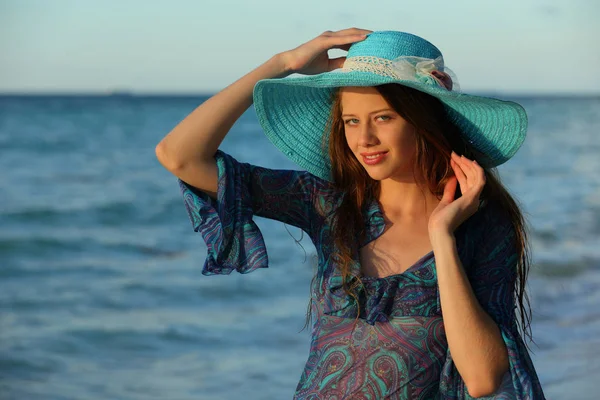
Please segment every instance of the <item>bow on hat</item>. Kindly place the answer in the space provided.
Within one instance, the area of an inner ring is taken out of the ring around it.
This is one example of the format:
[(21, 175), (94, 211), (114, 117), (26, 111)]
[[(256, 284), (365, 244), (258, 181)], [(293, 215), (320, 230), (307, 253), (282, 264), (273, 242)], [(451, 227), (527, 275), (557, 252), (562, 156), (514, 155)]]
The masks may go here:
[(351, 57), (346, 60), (341, 70), (346, 72), (359, 71), (368, 71), (390, 76), (400, 80), (407, 80), (416, 81), (427, 84), (437, 85), (443, 87), (449, 91), (453, 89), (455, 80), (447, 71), (451, 72), (449, 69), (444, 67), (444, 61), (441, 55), (434, 59), (412, 56), (402, 56), (392, 60), (387, 60), (375, 57), (368, 57), (361, 56), (357, 57)]

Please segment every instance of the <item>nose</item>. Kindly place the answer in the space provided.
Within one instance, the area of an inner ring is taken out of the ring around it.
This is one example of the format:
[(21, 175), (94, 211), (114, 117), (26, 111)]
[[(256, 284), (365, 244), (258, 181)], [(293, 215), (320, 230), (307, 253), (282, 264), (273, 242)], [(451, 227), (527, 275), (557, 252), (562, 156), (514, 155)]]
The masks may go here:
[(375, 129), (370, 123), (360, 125), (362, 126), (359, 129), (359, 134), (358, 143), (359, 147), (367, 148), (377, 144), (378, 141)]

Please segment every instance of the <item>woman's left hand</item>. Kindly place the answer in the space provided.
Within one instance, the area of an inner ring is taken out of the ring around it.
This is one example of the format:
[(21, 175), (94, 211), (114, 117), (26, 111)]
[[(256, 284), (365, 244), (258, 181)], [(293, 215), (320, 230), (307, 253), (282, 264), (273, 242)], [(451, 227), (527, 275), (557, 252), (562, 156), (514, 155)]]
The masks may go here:
[[(477, 211), (479, 207), (479, 197), (484, 187), (486, 180), (484, 170), (477, 162), (456, 154), (452, 151), (450, 163), (454, 171), (455, 175), (449, 179), (445, 187), (442, 199), (430, 216), (428, 225), (430, 238), (433, 242), (433, 236), (439, 234), (453, 234), (456, 228)], [(457, 181), (460, 186), (462, 196), (455, 200), (455, 196)]]

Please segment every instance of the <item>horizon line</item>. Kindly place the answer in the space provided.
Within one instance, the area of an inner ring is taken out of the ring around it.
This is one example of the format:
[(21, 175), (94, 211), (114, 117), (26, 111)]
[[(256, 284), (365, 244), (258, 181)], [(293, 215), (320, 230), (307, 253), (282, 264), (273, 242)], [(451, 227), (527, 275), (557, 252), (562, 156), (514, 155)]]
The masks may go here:
[[(0, 97), (116, 97), (126, 98), (131, 97), (202, 97), (215, 95), (223, 89), (211, 91), (141, 91), (125, 90), (103, 91), (76, 91), (72, 90), (58, 91), (4, 91), (0, 90)], [(482, 96), (506, 96), (529, 97), (600, 97), (600, 92), (546, 91), (510, 91), (488, 90), (478, 90), (463, 94), (469, 95)]]

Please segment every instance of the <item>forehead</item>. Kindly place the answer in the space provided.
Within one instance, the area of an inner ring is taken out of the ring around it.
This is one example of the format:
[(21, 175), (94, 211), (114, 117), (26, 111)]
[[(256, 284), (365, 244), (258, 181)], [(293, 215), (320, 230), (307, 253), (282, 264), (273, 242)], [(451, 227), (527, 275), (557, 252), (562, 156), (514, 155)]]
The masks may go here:
[(342, 110), (347, 112), (360, 111), (366, 111), (370, 109), (376, 108), (389, 107), (389, 105), (383, 96), (373, 87), (345, 87), (340, 89), (339, 95), (340, 97), (340, 103)]

